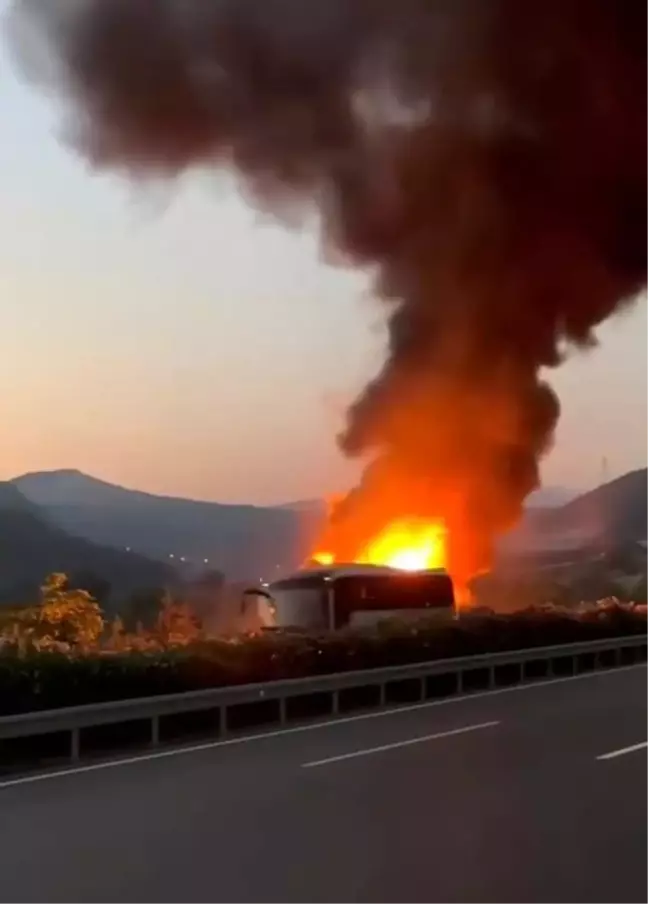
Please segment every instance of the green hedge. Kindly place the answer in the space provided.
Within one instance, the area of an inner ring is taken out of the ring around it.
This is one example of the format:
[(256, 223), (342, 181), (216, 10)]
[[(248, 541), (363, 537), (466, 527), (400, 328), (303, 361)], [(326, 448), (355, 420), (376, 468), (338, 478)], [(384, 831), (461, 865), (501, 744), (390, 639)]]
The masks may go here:
[(318, 636), (288, 635), (264, 635), (236, 641), (213, 640), (175, 649), (142, 653), (98, 653), (69, 655), (47, 652), (23, 655), (7, 650), (0, 655), (0, 715), (59, 707), (246, 683), (395, 665), (426, 660), (646, 633), (646, 612), (624, 606), (612, 605), (576, 615), (564, 611), (531, 609), (509, 615), (473, 612), (452, 625), (386, 623), (374, 629)]

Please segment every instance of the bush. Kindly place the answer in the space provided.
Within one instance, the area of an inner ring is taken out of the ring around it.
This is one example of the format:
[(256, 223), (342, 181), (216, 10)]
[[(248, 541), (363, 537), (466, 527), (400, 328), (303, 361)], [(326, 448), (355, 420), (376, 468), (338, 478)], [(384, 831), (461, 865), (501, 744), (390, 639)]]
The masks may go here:
[(144, 637), (139, 645), (121, 632), (112, 649), (85, 650), (75, 645), (65, 654), (57, 650), (23, 649), (9, 642), (0, 656), (0, 714), (4, 714), (215, 687), (402, 664), (444, 658), (646, 633), (646, 610), (609, 601), (577, 613), (549, 607), (527, 609), (510, 615), (497, 615), (480, 609), (467, 614), (458, 622), (443, 626), (435, 622), (411, 624), (394, 622), (369, 629), (344, 631), (320, 636), (276, 633), (229, 639), (199, 639), (181, 645), (164, 647)]

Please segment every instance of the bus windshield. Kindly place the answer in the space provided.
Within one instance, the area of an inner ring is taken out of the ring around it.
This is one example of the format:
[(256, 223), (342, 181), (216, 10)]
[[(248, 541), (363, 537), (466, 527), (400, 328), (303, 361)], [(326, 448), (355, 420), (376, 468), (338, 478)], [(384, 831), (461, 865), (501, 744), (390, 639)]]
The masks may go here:
[(326, 586), (321, 579), (303, 578), (280, 581), (272, 585), (270, 589), (276, 612), (276, 621), (279, 626), (290, 626), (306, 630), (325, 630), (330, 627), (328, 613)]

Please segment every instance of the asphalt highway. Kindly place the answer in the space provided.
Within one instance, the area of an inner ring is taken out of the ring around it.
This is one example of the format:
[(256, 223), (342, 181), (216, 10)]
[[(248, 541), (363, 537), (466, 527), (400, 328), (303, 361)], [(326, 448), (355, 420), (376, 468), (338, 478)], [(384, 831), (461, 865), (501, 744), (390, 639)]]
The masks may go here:
[(636, 667), (358, 717), (194, 750), (168, 751), (131, 761), (0, 781), (0, 902), (126, 902), (646, 902), (647, 896), (646, 668)]

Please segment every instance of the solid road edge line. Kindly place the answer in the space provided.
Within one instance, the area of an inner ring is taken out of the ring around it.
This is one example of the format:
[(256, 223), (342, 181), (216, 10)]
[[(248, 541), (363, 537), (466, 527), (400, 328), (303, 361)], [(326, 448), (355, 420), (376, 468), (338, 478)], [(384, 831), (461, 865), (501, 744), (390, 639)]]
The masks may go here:
[(610, 760), (635, 751), (648, 747), (648, 741), (644, 741), (633, 745), (622, 748), (600, 755), (595, 758), (599, 761), (603, 761)]
[(301, 768), (314, 768), (351, 759), (388, 751), (417, 744), (464, 734), (500, 725), (501, 721), (490, 721), (449, 730), (403, 740), (370, 748), (362, 749), (301, 764)]

